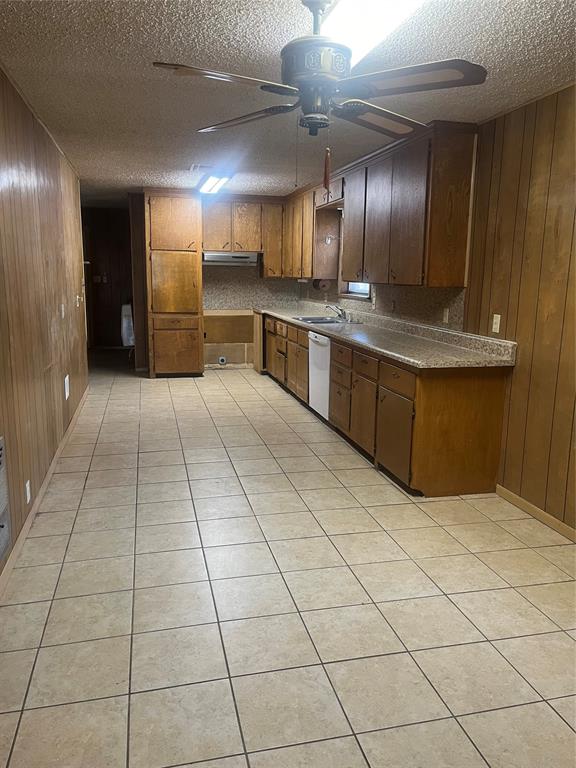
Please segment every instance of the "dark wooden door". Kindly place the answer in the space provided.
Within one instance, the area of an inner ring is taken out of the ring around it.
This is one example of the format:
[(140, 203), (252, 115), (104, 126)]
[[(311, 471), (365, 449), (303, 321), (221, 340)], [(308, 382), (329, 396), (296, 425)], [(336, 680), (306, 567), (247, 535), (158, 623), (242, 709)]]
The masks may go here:
[(364, 271), (363, 282), (384, 284), (389, 282), (390, 240), (393, 158), (389, 157), (377, 164), (367, 168), (366, 205), (364, 244)]
[(427, 190), (429, 151), (429, 141), (426, 139), (410, 145), (401, 150), (394, 155), (391, 210), (389, 282), (394, 284), (413, 285), (423, 284), (426, 221)]
[(376, 445), (376, 458), (379, 463), (404, 483), (409, 484), (410, 480), (412, 436), (414, 405), (413, 401), (395, 393), (385, 387), (379, 386)]
[(371, 455), (374, 455), (376, 416), (377, 383), (353, 372), (352, 379), (351, 414), (350, 421), (350, 436), (353, 441)]
[(202, 303), (202, 289), (201, 254), (197, 253), (161, 251), (153, 251), (150, 256), (151, 267), (150, 272), (151, 289), (150, 310), (155, 313), (197, 313), (201, 311)]
[(351, 393), (349, 389), (342, 386), (335, 382), (330, 382), (329, 405), (329, 422), (340, 429), (345, 433), (348, 434), (350, 427), (351, 397)]
[(342, 236), (341, 278), (345, 281), (362, 281), (363, 269), (365, 197), (366, 187), (366, 169), (362, 168), (347, 175), (345, 179), (345, 198), (343, 219)]

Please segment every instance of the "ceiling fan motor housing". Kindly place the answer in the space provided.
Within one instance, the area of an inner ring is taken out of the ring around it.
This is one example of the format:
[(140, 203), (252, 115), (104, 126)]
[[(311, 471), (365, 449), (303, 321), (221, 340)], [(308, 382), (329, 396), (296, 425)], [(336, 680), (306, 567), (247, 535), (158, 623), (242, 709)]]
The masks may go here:
[(333, 41), (329, 38), (316, 35), (314, 36), (297, 38), (286, 45), (282, 50), (282, 83), (299, 88), (301, 105), (303, 115), (299, 122), (301, 126), (309, 129), (310, 135), (317, 135), (320, 128), (326, 127), (329, 123), (330, 102), (336, 90), (336, 85), (338, 81), (349, 76), (351, 68), (351, 50), (346, 46)]

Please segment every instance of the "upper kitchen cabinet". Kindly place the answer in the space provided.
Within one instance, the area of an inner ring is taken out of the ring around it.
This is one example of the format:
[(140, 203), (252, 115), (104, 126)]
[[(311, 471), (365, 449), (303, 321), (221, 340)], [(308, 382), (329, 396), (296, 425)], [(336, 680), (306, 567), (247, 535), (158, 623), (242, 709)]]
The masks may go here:
[(204, 233), (203, 250), (208, 251), (233, 251), (258, 252), (262, 250), (262, 204), (242, 201), (219, 200), (204, 203), (203, 210), (203, 225)]
[(424, 285), (432, 287), (463, 287), (465, 283), (469, 212), (475, 141), (475, 126), (443, 123), (433, 126), (423, 137), (386, 149), (363, 167), (353, 169), (346, 173), (342, 255), (342, 280), (403, 285)]
[(232, 250), (253, 252), (262, 250), (262, 207), (260, 203), (241, 202), (237, 201), (233, 203), (232, 229), (233, 243)]
[(285, 208), (282, 255), (282, 277), (307, 278), (312, 277), (314, 242), (314, 193), (310, 191), (303, 194), (295, 196), (289, 199)]
[(199, 254), (185, 252), (151, 251), (150, 256), (150, 276), (149, 311), (153, 313), (191, 313), (196, 314), (202, 311), (202, 283), (201, 258)]
[(341, 276), (343, 281), (362, 281), (363, 277), (364, 227), (366, 204), (366, 169), (362, 167), (346, 175), (345, 182), (346, 194), (343, 218), (343, 238), (341, 260)]
[(264, 277), (278, 278), (282, 276), (282, 252), (284, 207), (282, 204), (266, 203), (262, 205), (262, 239), (263, 261), (263, 273)]
[(148, 198), (149, 212), (149, 245), (152, 250), (182, 251), (201, 252), (202, 226), (201, 203), (197, 197), (157, 196), (152, 195)]
[(326, 190), (324, 187), (320, 187), (315, 190), (315, 206), (320, 207), (343, 199), (344, 195), (344, 181), (343, 176), (330, 180), (330, 189)]

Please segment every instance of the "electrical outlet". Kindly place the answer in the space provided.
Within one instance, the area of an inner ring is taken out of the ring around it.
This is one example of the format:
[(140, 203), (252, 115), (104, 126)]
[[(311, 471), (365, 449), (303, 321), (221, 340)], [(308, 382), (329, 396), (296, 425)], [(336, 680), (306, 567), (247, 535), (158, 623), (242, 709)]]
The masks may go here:
[(447, 306), (443, 311), (443, 323), (446, 324), (449, 322), (449, 309)]
[(64, 387), (65, 399), (68, 400), (70, 395), (70, 384), (69, 375), (66, 375), (64, 379)]
[(64, 303), (61, 303), (60, 308), (61, 319), (64, 319), (65, 315), (65, 307)]
[(30, 480), (27, 480), (25, 484), (25, 489), (26, 503), (29, 504), (31, 500), (31, 487)]
[(495, 333), (499, 333), (500, 331), (501, 314), (494, 314), (493, 316), (492, 327), (492, 332)]

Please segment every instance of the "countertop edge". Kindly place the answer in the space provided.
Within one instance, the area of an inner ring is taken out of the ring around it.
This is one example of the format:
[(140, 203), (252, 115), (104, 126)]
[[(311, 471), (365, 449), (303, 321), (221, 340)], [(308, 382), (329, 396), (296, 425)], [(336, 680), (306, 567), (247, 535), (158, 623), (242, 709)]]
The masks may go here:
[[(295, 316), (264, 308), (254, 308), (254, 314), (267, 315), (283, 321), (288, 322), (301, 328), (319, 333), (337, 341), (364, 349), (420, 370), (441, 370), (469, 368), (473, 369), (490, 368), (514, 368), (515, 362), (484, 353), (481, 359), (473, 359), (473, 350), (469, 359), (464, 359), (460, 362), (453, 360), (444, 362), (439, 361), (434, 363), (426, 362), (373, 345), (344, 336), (330, 329), (329, 325), (315, 325), (296, 320)], [(434, 343), (441, 344), (447, 347), (459, 350), (465, 350), (465, 348), (432, 339), (428, 340)], [(377, 331), (386, 331), (400, 335), (401, 331), (393, 331), (389, 329), (382, 329), (362, 322), (361, 326), (370, 327)], [(412, 338), (425, 339), (426, 337), (403, 334)]]

